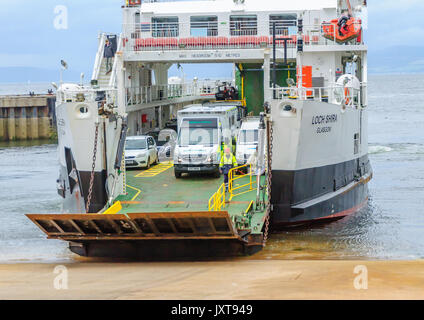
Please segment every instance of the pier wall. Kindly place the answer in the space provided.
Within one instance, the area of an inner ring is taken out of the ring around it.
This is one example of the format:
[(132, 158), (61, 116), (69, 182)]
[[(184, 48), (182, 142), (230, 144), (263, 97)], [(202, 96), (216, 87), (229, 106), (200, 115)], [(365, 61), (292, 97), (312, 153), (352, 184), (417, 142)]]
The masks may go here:
[(51, 138), (56, 130), (54, 112), (55, 96), (49, 95), (38, 95), (34, 96), (0, 96), (0, 141), (28, 140), (43, 139)]

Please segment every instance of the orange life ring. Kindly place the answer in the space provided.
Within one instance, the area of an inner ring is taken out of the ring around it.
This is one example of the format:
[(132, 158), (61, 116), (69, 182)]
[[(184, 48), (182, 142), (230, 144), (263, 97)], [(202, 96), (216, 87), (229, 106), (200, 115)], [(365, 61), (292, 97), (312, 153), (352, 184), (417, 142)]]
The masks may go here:
[(344, 103), (346, 106), (350, 104), (350, 92), (349, 88), (345, 87), (344, 92)]

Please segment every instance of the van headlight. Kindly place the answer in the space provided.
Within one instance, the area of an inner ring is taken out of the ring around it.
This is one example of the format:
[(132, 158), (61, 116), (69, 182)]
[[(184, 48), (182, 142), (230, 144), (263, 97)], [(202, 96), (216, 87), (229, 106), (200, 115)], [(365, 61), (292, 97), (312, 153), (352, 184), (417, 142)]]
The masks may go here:
[(208, 162), (213, 163), (215, 156), (214, 158), (214, 153), (212, 153), (208, 155), (206, 162)]

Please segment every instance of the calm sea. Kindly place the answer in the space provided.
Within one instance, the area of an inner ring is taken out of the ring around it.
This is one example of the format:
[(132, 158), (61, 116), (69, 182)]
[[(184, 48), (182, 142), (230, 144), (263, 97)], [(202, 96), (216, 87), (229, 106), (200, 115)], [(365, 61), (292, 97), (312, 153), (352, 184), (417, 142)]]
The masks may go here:
[[(424, 258), (424, 75), (374, 75), (369, 78), (369, 130), (370, 156), (374, 172), (374, 178), (370, 184), (370, 199), (368, 207), (355, 215), (340, 221), (313, 230), (300, 230), (277, 234), (273, 234), (265, 250), (249, 259), (413, 259)], [(46, 240), (44, 234), (25, 217), (24, 213), (55, 213), (61, 210), (60, 198), (56, 193), (56, 182), (58, 171), (56, 146), (43, 141), (32, 143), (10, 144), (0, 143), (0, 201), (2, 209), (0, 213), (0, 262), (49, 261), (71, 261), (77, 258), (67, 250), (67, 244), (59, 241)], [(6, 90), (0, 86), (0, 94)], [(8, 87), (9, 91), (15, 89)]]

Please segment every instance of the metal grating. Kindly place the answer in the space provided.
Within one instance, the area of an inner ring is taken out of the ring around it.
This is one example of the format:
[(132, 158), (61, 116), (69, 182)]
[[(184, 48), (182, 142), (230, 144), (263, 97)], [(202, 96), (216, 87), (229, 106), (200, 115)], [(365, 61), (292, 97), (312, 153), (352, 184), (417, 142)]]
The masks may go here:
[(239, 237), (227, 212), (169, 212), (165, 213), (133, 213), (125, 215), (120, 214), (112, 215), (90, 214), (31, 214), (26, 216), (34, 223), (51, 239), (59, 239), (72, 241), (81, 240), (115, 240), (172, 239), (238, 239)]

